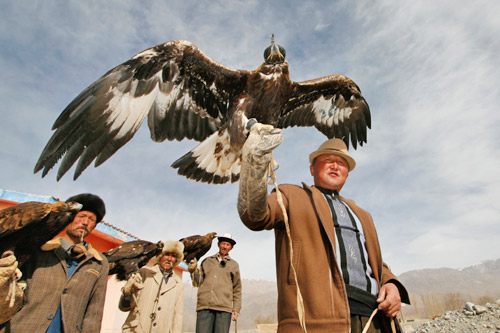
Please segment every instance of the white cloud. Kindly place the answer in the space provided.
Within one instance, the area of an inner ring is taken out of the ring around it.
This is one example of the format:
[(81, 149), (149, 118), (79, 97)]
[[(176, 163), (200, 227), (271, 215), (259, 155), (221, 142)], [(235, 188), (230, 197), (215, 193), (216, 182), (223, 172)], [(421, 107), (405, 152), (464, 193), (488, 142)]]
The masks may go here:
[[(98, 168), (89, 167), (76, 182), (72, 181), (72, 170), (59, 182), (55, 181), (56, 169), (43, 179), (31, 173), (37, 158), (51, 134), (51, 126), (61, 111), (78, 93), (108, 70), (148, 47), (174, 39), (189, 39), (207, 55), (227, 66), (250, 70), (260, 64), (271, 33), (275, 34), (277, 42), (286, 48), (292, 80), (301, 81), (338, 73), (348, 75), (359, 85), (372, 110), (372, 124), (367, 145), (353, 152), (358, 164), (343, 191), (344, 195), (354, 199), (374, 216), (386, 260), (398, 274), (411, 269), (444, 266), (461, 267), (500, 256), (500, 247), (494, 235), (498, 235), (500, 187), (497, 169), (500, 164), (499, 141), (500, 71), (497, 65), (500, 48), (500, 3), (487, 1), (473, 3), (450, 1), (402, 2), (398, 1), (280, 2), (248, 1), (177, 2), (151, 1), (68, 2), (19, 0), (0, 4), (0, 66), (4, 80), (0, 84), (0, 151), (2, 158), (0, 169), (0, 186), (17, 191), (58, 196), (64, 199), (77, 192), (97, 192), (109, 205), (107, 221), (134, 234), (154, 241), (213, 231), (233, 233), (238, 242), (233, 253), (248, 278), (275, 279), (273, 232), (250, 232), (239, 220), (236, 211), (237, 185), (210, 186), (189, 181), (176, 175), (170, 164), (196, 145), (194, 141), (152, 143), (147, 126), (143, 126), (132, 140)], [(306, 156), (326, 138), (314, 129), (294, 128), (284, 130), (285, 140), (274, 155), (280, 166), (277, 176), (280, 183), (311, 183)]]

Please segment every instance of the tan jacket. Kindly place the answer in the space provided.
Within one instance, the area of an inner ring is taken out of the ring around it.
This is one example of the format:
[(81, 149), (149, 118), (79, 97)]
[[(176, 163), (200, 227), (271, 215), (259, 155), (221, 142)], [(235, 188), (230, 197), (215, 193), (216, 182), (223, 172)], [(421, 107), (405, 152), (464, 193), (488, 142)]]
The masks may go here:
[[(177, 333), (181, 332), (183, 316), (183, 299), (184, 285), (180, 277), (174, 272), (166, 284), (163, 280), (163, 275), (160, 270), (159, 265), (153, 266), (144, 266), (139, 270), (145, 287), (136, 293), (137, 305), (132, 301), (131, 308), (122, 310), (131, 310), (122, 328), (123, 332), (154, 332)], [(158, 302), (156, 309), (156, 316), (153, 322), (150, 317), (154, 310), (155, 303), (160, 285), (161, 285)]]
[[(279, 185), (288, 216), (294, 254), (294, 264), (298, 277), (298, 282), (303, 299), (305, 309), (306, 327), (308, 332), (350, 332), (350, 317), (345, 286), (335, 255), (335, 230), (330, 209), (322, 193), (317, 189), (303, 184), (304, 188), (294, 185)], [(240, 216), (245, 225), (252, 230), (275, 229), (278, 296), (278, 332), (302, 332), (298, 318), (296, 285), (290, 262), (288, 239), (285, 229), (283, 215), (276, 198), (276, 192), (273, 191), (268, 199), (269, 214), (261, 221), (250, 221), (247, 215)], [(392, 280), (398, 285), (403, 302), (408, 302), (408, 296), (406, 291), (382, 260), (377, 234), (370, 214), (356, 205), (354, 201), (341, 198), (357, 216), (363, 226), (369, 263), (379, 286)]]
[(196, 311), (208, 309), (227, 312), (240, 312), (242, 305), (241, 297), (242, 290), (239, 267), (238, 263), (227, 255), (224, 259), (226, 263), (224, 267), (220, 265), (216, 254), (209, 257), (202, 261), (200, 276), (201, 280), (198, 292)]
[(69, 279), (67, 277), (66, 261), (64, 251), (60, 246), (60, 239), (55, 239), (46, 243), (37, 254), (37, 258), (25, 266), (24, 274), (27, 279), (27, 288), (25, 294), (25, 303), (19, 312), (5, 325), (1, 328), (0, 332), (45, 332), (50, 324), (60, 303), (61, 305), (62, 324), (65, 332), (100, 332), (101, 324), (108, 274), (108, 263), (106, 258), (90, 246), (85, 259), (81, 261)]

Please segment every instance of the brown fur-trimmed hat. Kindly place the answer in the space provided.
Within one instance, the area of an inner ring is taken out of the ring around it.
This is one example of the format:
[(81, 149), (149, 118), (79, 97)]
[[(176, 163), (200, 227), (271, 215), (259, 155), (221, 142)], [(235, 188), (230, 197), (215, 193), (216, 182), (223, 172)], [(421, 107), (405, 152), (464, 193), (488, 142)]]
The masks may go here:
[(100, 222), (104, 216), (106, 212), (105, 205), (103, 201), (99, 196), (89, 193), (85, 193), (81, 194), (75, 195), (67, 199), (66, 202), (71, 202), (69, 201), (77, 202), (83, 205), (80, 211), (88, 211), (93, 212), (96, 216), (96, 223)]

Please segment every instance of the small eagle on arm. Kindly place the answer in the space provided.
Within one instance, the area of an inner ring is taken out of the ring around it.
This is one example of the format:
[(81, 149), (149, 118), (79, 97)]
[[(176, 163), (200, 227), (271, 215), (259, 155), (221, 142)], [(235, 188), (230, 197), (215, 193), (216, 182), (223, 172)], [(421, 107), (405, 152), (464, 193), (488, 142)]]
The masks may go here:
[(109, 275), (116, 274), (117, 279), (121, 281), (126, 281), (132, 273), (138, 272), (140, 268), (146, 264), (150, 259), (160, 254), (163, 248), (163, 242), (152, 243), (152, 242), (141, 240), (137, 240), (124, 243), (115, 248), (103, 253), (109, 261)]
[(12, 250), (18, 261), (20, 269), (41, 246), (59, 234), (69, 224), (73, 221), (74, 217), (82, 207), (81, 203), (71, 202), (64, 203), (60, 201), (54, 203), (32, 202), (26, 202), (0, 210), (0, 255), (5, 251)]
[(57, 175), (58, 180), (78, 161), (74, 175), (75, 180), (95, 160), (96, 167), (102, 164), (133, 137), (142, 123), (147, 118), (152, 141), (193, 139), (201, 143), (172, 164), (179, 174), (197, 181), (218, 184), (237, 181), (239, 177), (242, 148), (251, 125), (254, 121), (281, 129), (296, 126), (313, 126), (329, 138), (340, 138), (355, 148), (367, 142), (367, 129), (371, 127), (370, 110), (357, 85), (345, 75), (331, 75), (303, 82), (294, 82), (290, 80), (286, 51), (282, 46), (275, 44), (273, 34), (270, 46), (264, 50), (264, 62), (255, 70), (251, 71), (228, 68), (212, 60), (189, 41), (179, 40), (163, 43), (145, 50), (109, 71), (78, 95), (63, 111), (52, 126), (55, 131), (43, 150), (33, 172), (42, 170), (42, 178), (63, 157)]
[(199, 235), (194, 235), (182, 238), (178, 240), (184, 244), (184, 261), (187, 263), (196, 258), (197, 261), (210, 250), (212, 243), (213, 239), (218, 236), (216, 232), (212, 232), (203, 236)]

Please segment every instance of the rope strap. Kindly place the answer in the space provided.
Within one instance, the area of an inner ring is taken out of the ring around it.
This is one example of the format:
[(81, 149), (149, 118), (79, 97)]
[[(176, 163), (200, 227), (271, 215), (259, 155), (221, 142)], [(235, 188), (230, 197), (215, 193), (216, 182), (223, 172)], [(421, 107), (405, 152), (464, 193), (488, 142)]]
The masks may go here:
[(368, 330), (371, 324), (373, 318), (377, 312), (378, 310), (378, 308), (375, 308), (375, 309), (372, 313), (362, 332), (362, 333), (366, 333)]
[(13, 307), (15, 303), (16, 293), (16, 282), (17, 282), (16, 272), (14, 271), (11, 277), (11, 282), (9, 290), (8, 297), (10, 297), (9, 304), (9, 308), (11, 308)]
[(269, 166), (269, 171), (271, 180), (275, 187), (277, 195), (277, 200), (281, 209), (283, 214), (286, 231), (289, 243), (290, 255), (290, 262), (294, 276), (295, 281), (297, 290), (297, 308), (300, 325), (301, 325), (303, 332), (307, 333), (306, 325), (305, 320), (305, 312), (303, 300), (300, 290), (296, 270), (293, 263), (293, 251), (292, 240), (288, 221), (288, 217), (283, 201), (281, 193), (279, 190), (275, 173), (272, 167), (275, 163), (274, 164), (274, 159), (272, 156), (272, 160)]
[[(373, 318), (377, 312), (378, 310), (378, 308), (376, 308), (372, 313), (362, 332), (362, 333), (366, 333), (368, 330), (371, 324)], [(396, 333), (396, 329), (394, 319), (395, 321), (395, 318), (391, 318), (391, 331), (394, 333)]]

